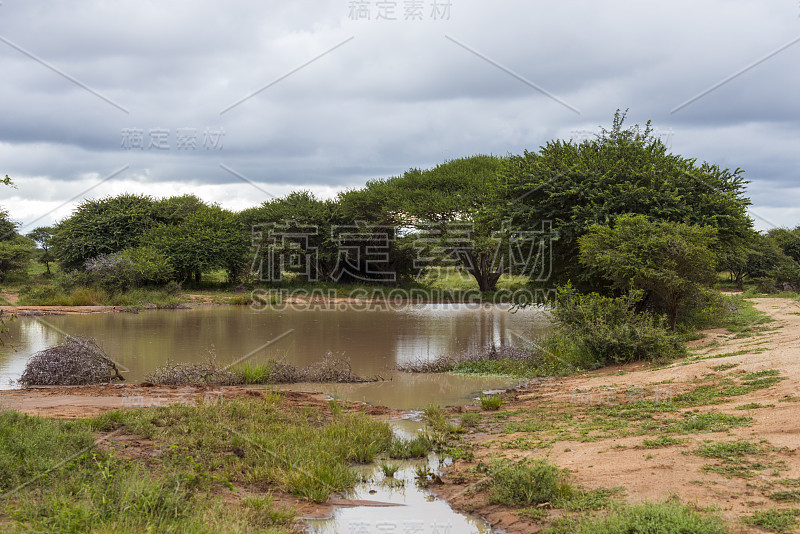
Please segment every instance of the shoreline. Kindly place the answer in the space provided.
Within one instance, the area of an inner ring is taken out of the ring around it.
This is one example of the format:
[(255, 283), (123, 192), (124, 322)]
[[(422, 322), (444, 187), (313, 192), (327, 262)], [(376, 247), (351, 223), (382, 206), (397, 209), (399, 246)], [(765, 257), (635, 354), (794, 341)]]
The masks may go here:
[[(53, 386), (34, 386), (26, 388), (0, 390), (0, 409), (9, 409), (32, 415), (64, 419), (75, 419), (93, 417), (105, 412), (121, 409), (148, 408), (167, 406), (175, 404), (194, 404), (198, 402), (212, 402), (262, 396), (269, 386), (240, 385), (228, 386), (192, 385), (183, 386), (157, 385), (146, 382), (135, 384), (116, 383), (99, 385)], [(325, 393), (281, 389), (280, 394), (297, 407), (326, 405), (329, 399)], [(407, 412), (355, 401), (340, 401), (359, 407), (372, 416), (400, 416)]]
[(5, 314), (20, 316), (69, 315), (80, 315), (102, 313), (114, 313), (127, 312), (126, 307), (120, 306), (54, 306), (50, 305), (40, 306), (12, 306), (6, 305), (0, 306), (0, 310)]
[[(630, 504), (665, 501), (675, 495), (689, 505), (717, 510), (735, 532), (764, 532), (741, 520), (763, 510), (792, 508), (792, 502), (772, 498), (777, 489), (792, 495), (794, 480), (800, 481), (800, 423), (796, 416), (800, 393), (800, 362), (796, 358), (800, 329), (800, 302), (785, 298), (755, 298), (755, 307), (773, 319), (745, 336), (722, 329), (704, 330), (704, 338), (686, 343), (692, 352), (689, 357), (659, 366), (636, 362), (560, 378), (506, 392), (500, 411), (469, 410), (479, 415), (480, 422), (468, 430), (459, 446), (472, 452), (474, 457), (456, 460), (442, 472), (443, 484), (429, 488), (455, 510), (479, 516), (493, 527), (509, 534), (539, 531), (556, 519), (573, 515), (551, 504), (544, 505), (540, 519), (532, 519), (523, 509), (490, 502), (482, 488), (491, 477), (475, 473), (499, 457), (513, 461), (544, 460), (569, 471), (572, 482), (589, 491), (622, 487), (621, 500)], [(745, 472), (737, 475), (737, 465), (696, 454), (710, 442), (749, 442), (758, 450)], [(705, 400), (691, 396), (698, 392), (719, 391)], [(447, 414), (449, 420), (459, 417), (460, 412), (452, 410)], [(703, 428), (702, 418), (717, 422)], [(755, 376), (753, 388), (743, 381)]]
[[(471, 460), (458, 459), (442, 472), (443, 485), (427, 488), (455, 510), (473, 515), (508, 533), (538, 531), (549, 522), (570, 513), (550, 506), (545, 511), (546, 520), (533, 520), (511, 507), (489, 503), (485, 491), (479, 491), (487, 477), (476, 474), (476, 467), (499, 456), (518, 461), (524, 459), (543, 459), (568, 470), (575, 483), (589, 490), (622, 487), (621, 501), (631, 503), (663, 501), (674, 494), (701, 507), (715, 507), (737, 532), (761, 532), (743, 525), (741, 518), (768, 508), (787, 508), (790, 504), (770, 500), (772, 489), (780, 489), (780, 480), (800, 480), (800, 424), (795, 415), (800, 396), (800, 363), (795, 356), (800, 335), (800, 302), (784, 298), (755, 298), (755, 306), (773, 321), (753, 328), (745, 335), (720, 329), (704, 331), (704, 338), (687, 343), (691, 356), (660, 366), (638, 362), (536, 383), (505, 391), (502, 411), (494, 412), (475, 407), (454, 406), (444, 410), (451, 421), (466, 412), (477, 413), (481, 420), (477, 427), (467, 427), (462, 444), (475, 454)], [(90, 417), (86, 410), (102, 411), (263, 395), (269, 386), (156, 386), (145, 383), (96, 386), (50, 386), (0, 391), (0, 406), (48, 417), (74, 418)], [(747, 477), (727, 477), (719, 472), (719, 463), (692, 453), (707, 440), (726, 442), (736, 440), (765, 441), (763, 463), (779, 467), (750, 473)], [(615, 411), (624, 405), (629, 412), (638, 401), (671, 402), (702, 384), (725, 386), (726, 381), (742, 389), (742, 377), (759, 373), (780, 378), (764, 387), (722, 396), (711, 402), (673, 405), (648, 412), (644, 405), (641, 416), (623, 416), (619, 426), (597, 426), (597, 416), (606, 422), (615, 422)], [(699, 415), (742, 418), (742, 425), (716, 429), (676, 431), (685, 419)], [(280, 391), (292, 405), (325, 408), (328, 398), (322, 393), (306, 393), (288, 389)], [(398, 417), (408, 412), (348, 401), (348, 406), (377, 418)], [(669, 427), (666, 444), (653, 447), (643, 445), (643, 441)], [(640, 428), (640, 420), (651, 425), (652, 429)]]

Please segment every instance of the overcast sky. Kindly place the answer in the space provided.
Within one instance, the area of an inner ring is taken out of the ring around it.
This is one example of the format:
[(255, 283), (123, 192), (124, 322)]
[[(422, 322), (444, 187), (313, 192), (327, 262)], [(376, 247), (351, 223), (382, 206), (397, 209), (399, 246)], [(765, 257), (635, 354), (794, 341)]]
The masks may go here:
[(1, 0), (0, 11), (0, 174), (10, 174), (17, 189), (3, 188), (0, 204), (25, 225), (23, 231), (66, 217), (81, 199), (130, 192), (161, 196), (191, 193), (231, 209), (242, 209), (297, 189), (310, 189), (324, 198), (366, 181), (476, 153), (507, 154), (535, 150), (552, 138), (579, 138), (610, 124), (616, 108), (630, 108), (628, 123), (644, 123), (649, 119), (675, 153), (746, 171), (756, 228), (800, 225), (800, 4), (798, 0), (661, 2), (497, 0), (350, 1), (346, 0), (220, 1), (79, 1)]

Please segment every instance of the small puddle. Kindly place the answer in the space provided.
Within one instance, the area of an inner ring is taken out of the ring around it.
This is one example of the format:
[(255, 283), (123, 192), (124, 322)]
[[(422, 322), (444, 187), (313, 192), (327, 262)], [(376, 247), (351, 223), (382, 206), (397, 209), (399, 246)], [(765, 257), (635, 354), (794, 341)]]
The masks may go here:
[[(366, 481), (359, 484), (348, 498), (386, 504), (385, 506), (336, 507), (333, 517), (325, 520), (306, 520), (311, 532), (315, 534), (352, 534), (357, 533), (410, 534), (487, 534), (492, 532), (491, 527), (482, 520), (456, 512), (444, 501), (436, 498), (427, 489), (419, 487), (416, 482), (416, 470), (426, 466), (435, 473), (448, 464), (432, 452), (427, 459), (407, 460), (391, 460), (387, 462), (401, 467), (392, 477), (386, 477), (379, 466), (372, 464), (363, 468), (363, 474)], [(412, 419), (390, 421), (395, 433), (408, 440), (424, 429), (424, 422)]]

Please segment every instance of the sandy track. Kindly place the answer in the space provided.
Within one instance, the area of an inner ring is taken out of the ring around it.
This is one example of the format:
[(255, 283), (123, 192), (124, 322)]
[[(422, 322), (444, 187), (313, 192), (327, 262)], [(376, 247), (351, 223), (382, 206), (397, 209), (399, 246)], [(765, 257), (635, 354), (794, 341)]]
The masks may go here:
[[(775, 321), (764, 326), (770, 329), (752, 337), (742, 337), (720, 330), (709, 331), (703, 340), (693, 343), (693, 356), (707, 357), (742, 352), (736, 355), (678, 363), (656, 370), (640, 364), (610, 367), (598, 372), (542, 382), (518, 391), (514, 400), (503, 406), (503, 410), (548, 410), (574, 414), (579, 423), (584, 407), (628, 402), (632, 400), (664, 400), (697, 386), (693, 381), (716, 373), (712, 368), (723, 364), (736, 365), (723, 373), (741, 374), (770, 369), (777, 369), (786, 379), (765, 389), (727, 398), (720, 404), (696, 407), (701, 412), (716, 412), (753, 418), (752, 424), (724, 432), (675, 435), (686, 442), (674, 446), (651, 449), (641, 447), (644, 439), (656, 435), (615, 437), (590, 441), (556, 439), (552, 446), (530, 450), (514, 447), (511, 441), (526, 434), (497, 432), (471, 435), (468, 439), (477, 445), (475, 462), (455, 462), (438, 493), (457, 508), (484, 516), (494, 525), (508, 532), (537, 532), (541, 526), (523, 519), (505, 507), (487, 505), (484, 494), (469, 490), (475, 480), (461, 481), (464, 469), (497, 455), (518, 460), (522, 458), (545, 458), (559, 466), (569, 468), (578, 483), (589, 489), (623, 487), (628, 502), (663, 500), (676, 493), (683, 501), (695, 502), (698, 506), (718, 506), (725, 517), (735, 522), (741, 517), (766, 508), (785, 506), (767, 498), (771, 490), (786, 489), (769, 485), (777, 480), (774, 471), (757, 472), (754, 478), (729, 478), (702, 469), (713, 461), (688, 453), (706, 440), (721, 441), (748, 440), (757, 444), (762, 439), (779, 450), (770, 455), (771, 460), (784, 463), (779, 478), (800, 478), (800, 391), (800, 303), (789, 299), (766, 298), (754, 300), (756, 308), (770, 315)], [(754, 402), (769, 406), (757, 409), (739, 410), (734, 408)], [(686, 408), (663, 415), (673, 419), (692, 409)], [(751, 532), (747, 527), (741, 526), (741, 532)], [(551, 516), (556, 517), (561, 513), (555, 509)]]

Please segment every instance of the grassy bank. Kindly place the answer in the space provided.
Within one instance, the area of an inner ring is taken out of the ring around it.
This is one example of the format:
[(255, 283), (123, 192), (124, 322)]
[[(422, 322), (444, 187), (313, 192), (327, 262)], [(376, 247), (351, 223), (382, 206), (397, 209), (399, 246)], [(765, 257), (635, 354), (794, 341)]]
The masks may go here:
[[(548, 534), (641, 532), (666, 533), (716, 533), (735, 532), (734, 525), (718, 516), (718, 510), (684, 503), (676, 496), (665, 501), (631, 505), (626, 499), (633, 496), (624, 487), (587, 490), (574, 483), (570, 471), (557, 467), (549, 458), (563, 448), (565, 454), (581, 444), (606, 443), (599, 452), (641, 450), (645, 465), (658, 452), (676, 448), (701, 460), (700, 471), (729, 479), (747, 480), (747, 487), (766, 491), (774, 505), (797, 502), (797, 480), (786, 478), (788, 451), (765, 442), (732, 437), (730, 432), (753, 426), (752, 411), (765, 406), (738, 403), (746, 413), (730, 414), (711, 407), (737, 402), (737, 398), (772, 387), (787, 378), (775, 369), (743, 374), (726, 368), (694, 381), (688, 388), (660, 401), (657, 392), (662, 385), (644, 389), (619, 391), (599, 389), (603, 403), (573, 401), (569, 403), (544, 400), (521, 404), (508, 397), (458, 415), (430, 407), (426, 413), (438, 414), (442, 450), (457, 460), (446, 472), (448, 483), (458, 484), (453, 494), (473, 496), (453, 500), (459, 509), (480, 513), (497, 513), (497, 504), (513, 516)], [(742, 517), (744, 523), (762, 526), (773, 532), (795, 532), (798, 515), (791, 509), (777, 508)], [(596, 462), (604, 461), (601, 453)]]
[(44, 274), (38, 264), (32, 264), (27, 274), (7, 281), (2, 289), (19, 295), (19, 305), (89, 306), (94, 305), (122, 306), (134, 308), (173, 308), (179, 305), (199, 302), (240, 305), (262, 305), (278, 304), (286, 297), (298, 298), (309, 297), (370, 299), (403, 298), (452, 302), (509, 301), (513, 292), (525, 288), (526, 278), (504, 275), (498, 282), (497, 291), (480, 293), (475, 278), (451, 268), (432, 268), (415, 279), (396, 286), (365, 284), (345, 284), (321, 282), (307, 283), (288, 276), (285, 280), (271, 284), (252, 282), (238, 286), (228, 283), (224, 271), (206, 273), (201, 284), (185, 283), (179, 286), (173, 282), (164, 287), (150, 287), (111, 290), (100, 286), (88, 286), (76, 282), (71, 275), (57, 272), (49, 276)]
[[(266, 393), (263, 397), (194, 406), (176, 405), (168, 407), (109, 412), (92, 420), (56, 421), (7, 411), (0, 413), (0, 520), (4, 532), (296, 532), (295, 513), (286, 495), (312, 502), (325, 502), (332, 494), (346, 494), (360, 479), (352, 466), (382, 457), (408, 457), (410, 444), (393, 436), (388, 424), (333, 402), (324, 410), (293, 406), (276, 393)], [(425, 440), (413, 445), (421, 456), (428, 452)]]
[[(779, 341), (788, 333), (779, 329), (798, 326), (785, 318), (797, 315), (792, 301), (776, 308), (775, 319), (741, 300), (738, 312), (726, 318), (727, 333), (715, 332), (716, 341), (697, 344), (686, 357), (664, 366), (627, 367), (617, 373), (591, 373), (561, 381), (548, 381), (489, 399), (486, 395), (465, 412), (441, 412), (439, 427), (448, 428), (444, 449), (457, 452), (455, 462), (446, 472), (444, 494), (457, 508), (515, 525), (514, 530), (560, 534), (573, 533), (663, 532), (708, 533), (738, 532), (753, 525), (766, 532), (791, 533), (800, 529), (800, 481), (796, 478), (797, 462), (793, 451), (784, 444), (781, 427), (793, 419), (794, 390), (794, 363), (786, 360)], [(654, 487), (647, 482), (659, 469), (666, 469)], [(576, 483), (577, 478), (591, 484), (591, 492)], [(612, 479), (620, 488), (602, 487)], [(635, 505), (643, 496), (653, 500)]]
[(755, 309), (752, 302), (739, 295), (727, 296), (719, 295), (718, 299), (686, 314), (685, 319), (674, 332), (669, 331), (654, 318), (646, 317), (620, 305), (619, 299), (581, 297), (577, 304), (560, 302), (561, 308), (554, 311), (555, 328), (545, 337), (524, 341), (517, 345), (488, 345), (440, 355), (432, 360), (421, 360), (404, 363), (397, 369), (412, 373), (437, 373), (446, 372), (476, 375), (497, 375), (518, 378), (532, 378), (568, 375), (597, 369), (610, 364), (644, 361), (657, 366), (689, 355), (684, 345), (686, 341), (699, 338), (698, 328), (725, 328), (740, 337), (754, 336), (772, 330), (771, 320), (767, 315)]

